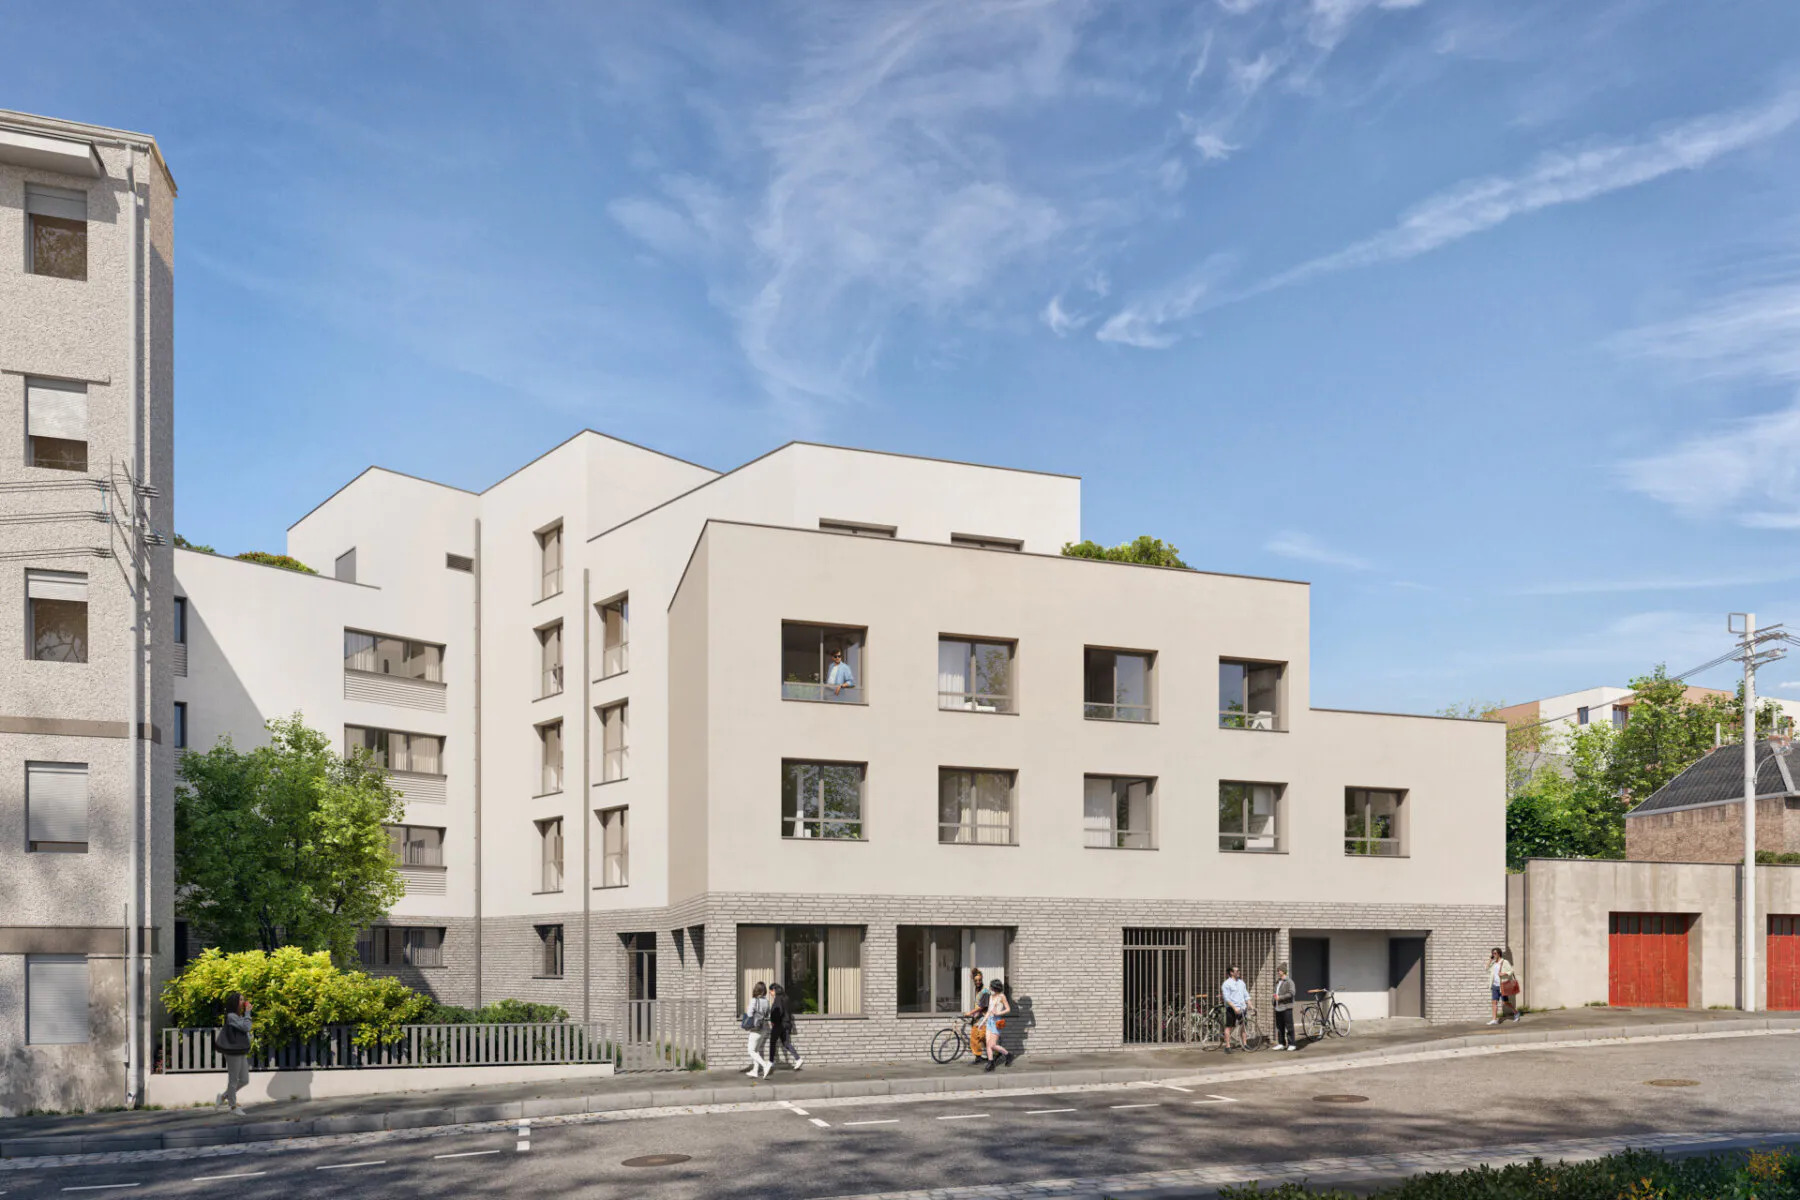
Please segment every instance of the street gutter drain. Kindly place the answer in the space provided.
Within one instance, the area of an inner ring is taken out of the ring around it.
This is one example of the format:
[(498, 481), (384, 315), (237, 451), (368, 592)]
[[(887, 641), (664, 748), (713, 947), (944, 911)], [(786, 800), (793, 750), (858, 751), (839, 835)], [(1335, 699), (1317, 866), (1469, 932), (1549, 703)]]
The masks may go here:
[(1699, 1081), (1688, 1079), (1665, 1078), (1661, 1079), (1653, 1079), (1645, 1082), (1647, 1086), (1671, 1088), (1699, 1086)]
[(1339, 1103), (1346, 1104), (1367, 1102), (1369, 1098), (1362, 1095), (1342, 1093), (1326, 1094), (1313, 1097), (1313, 1101), (1319, 1103)]
[(624, 1160), (621, 1165), (628, 1167), (641, 1168), (670, 1166), (689, 1161), (692, 1156), (675, 1153), (664, 1153), (640, 1156)]

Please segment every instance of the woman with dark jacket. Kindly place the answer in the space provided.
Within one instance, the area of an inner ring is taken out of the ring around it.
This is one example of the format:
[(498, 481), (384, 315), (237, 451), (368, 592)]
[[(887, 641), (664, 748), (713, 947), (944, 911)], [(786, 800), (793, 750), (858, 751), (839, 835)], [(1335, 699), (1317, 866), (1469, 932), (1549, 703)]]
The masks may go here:
[(248, 998), (233, 991), (226, 996), (224, 1006), (224, 1023), (214, 1042), (227, 1061), (227, 1089), (216, 1098), (215, 1107), (226, 1108), (235, 1115), (246, 1115), (237, 1102), (238, 1090), (248, 1083), (248, 1058), (253, 1032), (253, 1005)]
[(771, 1004), (768, 1051), (766, 1057), (772, 1064), (783, 1049), (791, 1061), (793, 1070), (800, 1070), (804, 1062), (792, 1043), (793, 1016), (788, 1006), (784, 988), (777, 983), (770, 987)]

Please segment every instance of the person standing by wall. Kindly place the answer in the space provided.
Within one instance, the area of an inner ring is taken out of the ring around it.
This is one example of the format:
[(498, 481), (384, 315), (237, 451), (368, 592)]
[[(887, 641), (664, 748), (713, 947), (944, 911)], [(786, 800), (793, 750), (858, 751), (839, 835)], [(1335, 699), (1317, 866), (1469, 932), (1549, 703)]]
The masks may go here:
[(248, 998), (232, 991), (225, 997), (223, 1026), (215, 1036), (215, 1047), (225, 1058), (227, 1066), (227, 1088), (216, 1097), (215, 1108), (227, 1108), (234, 1115), (246, 1115), (238, 1102), (238, 1091), (248, 1083), (248, 1058), (253, 1036), (253, 1005)]
[(1515, 1023), (1520, 1019), (1519, 998), (1522, 986), (1516, 969), (1507, 952), (1495, 951), (1500, 955), (1494, 973), (1497, 980), (1500, 1002), (1497, 1018), (1503, 1021), (1508, 1015)]
[(1289, 975), (1287, 962), (1277, 964), (1273, 999), (1276, 1039), (1275, 1049), (1279, 1051), (1297, 1051), (1294, 1032), (1294, 1014), (1295, 986)]
[(1502, 1022), (1502, 1009), (1504, 1000), (1503, 985), (1503, 967), (1510, 971), (1511, 964), (1507, 962), (1501, 949), (1496, 947), (1490, 951), (1489, 965), (1490, 998), (1492, 1009), (1492, 1019), (1486, 1024), (1497, 1025)]
[(1247, 986), (1241, 977), (1238, 966), (1231, 966), (1220, 988), (1220, 995), (1225, 1004), (1225, 1052), (1233, 1051), (1232, 1036), (1235, 1029), (1238, 1049), (1248, 1050), (1246, 1021), (1248, 1014), (1249, 995)]

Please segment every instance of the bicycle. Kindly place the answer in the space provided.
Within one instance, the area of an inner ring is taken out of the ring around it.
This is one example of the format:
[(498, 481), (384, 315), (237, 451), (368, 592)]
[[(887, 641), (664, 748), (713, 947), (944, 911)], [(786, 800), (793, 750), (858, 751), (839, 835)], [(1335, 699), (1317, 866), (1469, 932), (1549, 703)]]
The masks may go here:
[(1302, 1006), (1299, 1021), (1301, 1035), (1309, 1041), (1316, 1041), (1327, 1035), (1343, 1037), (1349, 1035), (1351, 1019), (1347, 1006), (1336, 1000), (1334, 992), (1328, 988), (1316, 988), (1307, 990), (1315, 998)]
[(955, 1024), (941, 1029), (933, 1036), (930, 1048), (931, 1057), (939, 1064), (949, 1064), (967, 1052), (972, 1053), (970, 1039), (971, 1018), (959, 1014), (955, 1019)]
[[(1196, 994), (1194, 1007), (1188, 1015), (1190, 1040), (1198, 1043), (1203, 1050), (1215, 1050), (1227, 1047), (1229, 1030), (1233, 1027), (1228, 1023), (1226, 1003), (1221, 999), (1206, 1007), (1203, 1002), (1210, 998), (1208, 994)], [(1258, 1050), (1266, 1047), (1267, 1039), (1261, 1031), (1256, 1008), (1252, 1005), (1247, 1005), (1242, 1015), (1237, 1018), (1237, 1025), (1243, 1029), (1243, 1049)]]

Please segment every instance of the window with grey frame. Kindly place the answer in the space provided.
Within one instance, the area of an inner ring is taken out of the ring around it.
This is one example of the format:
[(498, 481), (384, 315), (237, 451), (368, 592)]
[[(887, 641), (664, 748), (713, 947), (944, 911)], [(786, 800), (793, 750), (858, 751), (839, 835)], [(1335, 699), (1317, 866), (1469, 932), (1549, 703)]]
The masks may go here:
[(621, 701), (616, 703), (602, 706), (596, 710), (600, 725), (601, 743), (600, 783), (610, 783), (629, 778), (629, 701)]
[(541, 676), (539, 698), (545, 698), (559, 694), (564, 690), (564, 676), (562, 636), (563, 624), (559, 621), (536, 630), (536, 637), (540, 644), (540, 658)]
[(857, 703), (866, 700), (863, 674), (866, 628), (783, 621), (782, 627), (782, 699), (789, 700)]
[(351, 725), (345, 725), (346, 754), (353, 754), (359, 750), (367, 753), (375, 765), (391, 772), (444, 777), (442, 736)]
[(740, 1010), (746, 1005), (755, 982), (780, 983), (786, 991), (789, 1011), (799, 1016), (862, 1016), (864, 1009), (862, 962), (866, 932), (863, 926), (790, 925), (772, 926), (741, 925), (737, 928)]
[(1009, 640), (979, 639), (940, 635), (938, 646), (938, 697), (940, 710), (1009, 713), (1015, 712), (1013, 688), (1013, 665), (1016, 643)]
[(1225, 852), (1278, 852), (1284, 848), (1281, 843), (1281, 807), (1285, 791), (1285, 784), (1221, 781), (1219, 788), (1219, 848)]
[(188, 630), (188, 603), (186, 597), (177, 596), (173, 598), (172, 621), (172, 643), (178, 645), (186, 645)]
[(31, 274), (75, 281), (86, 281), (88, 265), (88, 193), (82, 190), (27, 183), (25, 189), (28, 270)]
[(896, 1011), (900, 1014), (956, 1013), (974, 1008), (978, 992), (971, 973), (979, 970), (984, 984), (1007, 979), (1008, 952), (1014, 931), (1011, 927), (970, 927), (902, 925), (897, 927)]
[(1085, 846), (1092, 848), (1155, 850), (1155, 778), (1089, 775), (1084, 778), (1084, 822)]
[(443, 868), (443, 845), (445, 830), (441, 827), (431, 827), (416, 825), (386, 825), (390, 848), (399, 866), (406, 867)]
[(939, 774), (939, 844), (984, 845), (1014, 845), (1018, 842), (1015, 815), (1016, 772), (1008, 770), (978, 770), (940, 767)]
[(539, 547), (541, 582), (540, 599), (545, 599), (563, 592), (563, 526), (559, 524), (536, 534)]
[(180, 750), (188, 749), (188, 706), (186, 702), (176, 700), (173, 704), (172, 720), (173, 724), (171, 741), (173, 749)]
[(385, 675), (437, 683), (443, 682), (444, 646), (347, 628), (345, 632), (345, 670), (354, 672)]
[(537, 976), (547, 978), (562, 978), (564, 974), (564, 926), (560, 924), (535, 925), (535, 930), (540, 940)]
[(600, 826), (601, 860), (601, 880), (598, 886), (602, 888), (625, 887), (629, 885), (629, 810), (626, 805), (600, 810), (595, 814)]
[(562, 817), (539, 820), (535, 822), (540, 844), (540, 893), (555, 893), (563, 891), (564, 854), (563, 825)]
[(601, 630), (601, 649), (600, 678), (605, 678), (626, 672), (629, 665), (629, 596), (625, 595), (596, 606)]
[(358, 962), (365, 966), (388, 967), (442, 968), (446, 929), (442, 927), (377, 926), (360, 932), (355, 946)]
[(1219, 666), (1219, 724), (1221, 728), (1273, 731), (1285, 729), (1284, 715), (1280, 710), (1281, 682), (1285, 664), (1222, 659)]
[(781, 836), (786, 839), (862, 840), (864, 836), (863, 814), (866, 764), (784, 759), (782, 765), (782, 791)]
[(558, 720), (535, 726), (540, 744), (540, 759), (539, 794), (544, 795), (561, 792), (563, 788), (563, 769), (564, 763), (562, 722)]
[(1390, 789), (1345, 788), (1345, 856), (1405, 857), (1406, 852), (1404, 842), (1403, 809), (1406, 792)]
[(1128, 722), (1149, 722), (1153, 720), (1152, 687), (1155, 656), (1153, 652), (1108, 649), (1089, 646), (1084, 649), (1084, 716), (1089, 719)]
[(88, 469), (89, 430), (87, 385), (71, 381), (27, 377), (25, 381), (27, 428), (27, 465), (42, 469), (84, 472)]
[(29, 569), (26, 574), (28, 658), (39, 661), (83, 664), (88, 661), (88, 578), (85, 573)]

